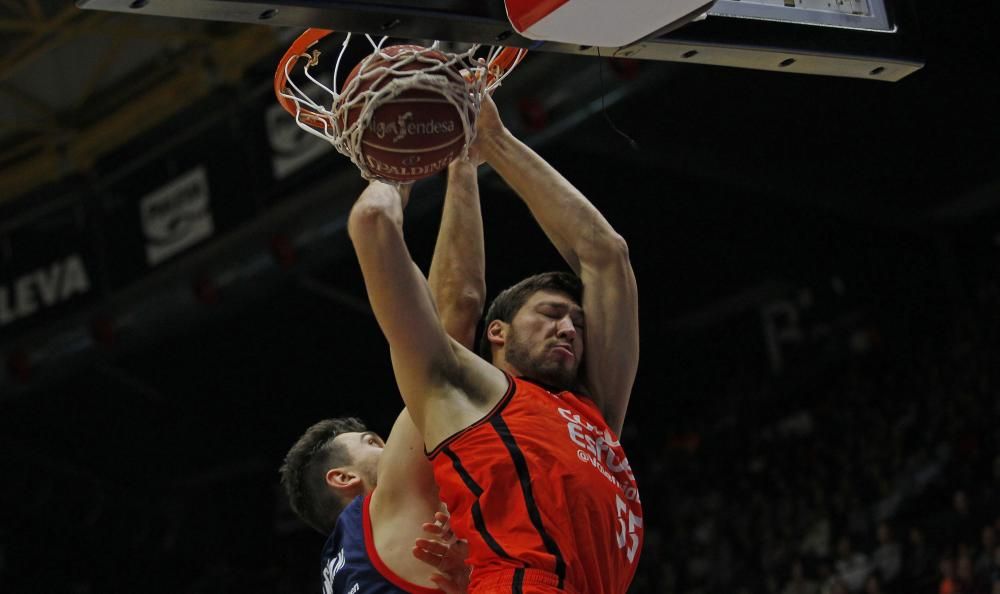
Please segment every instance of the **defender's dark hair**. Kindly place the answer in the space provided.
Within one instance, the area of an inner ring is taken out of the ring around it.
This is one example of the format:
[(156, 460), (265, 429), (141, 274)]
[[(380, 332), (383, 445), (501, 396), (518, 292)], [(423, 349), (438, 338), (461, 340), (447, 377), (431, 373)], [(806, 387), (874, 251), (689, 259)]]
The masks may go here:
[(326, 535), (332, 531), (340, 512), (345, 508), (345, 503), (327, 487), (325, 475), (329, 469), (351, 464), (353, 461), (346, 449), (334, 443), (334, 438), (343, 433), (368, 431), (363, 422), (356, 418), (349, 417), (323, 420), (309, 427), (288, 452), (280, 469), (281, 482), (293, 511), (310, 526)]
[(541, 290), (555, 291), (567, 294), (579, 304), (582, 303), (583, 285), (581, 280), (576, 275), (566, 272), (546, 272), (529, 277), (502, 291), (491, 303), (484, 319), (484, 329), (480, 339), (478, 347), (479, 355), (487, 361), (492, 362), (492, 356), (491, 345), (488, 339), (488, 329), (491, 322), (497, 319), (509, 324), (516, 314), (530, 297), (535, 293)]

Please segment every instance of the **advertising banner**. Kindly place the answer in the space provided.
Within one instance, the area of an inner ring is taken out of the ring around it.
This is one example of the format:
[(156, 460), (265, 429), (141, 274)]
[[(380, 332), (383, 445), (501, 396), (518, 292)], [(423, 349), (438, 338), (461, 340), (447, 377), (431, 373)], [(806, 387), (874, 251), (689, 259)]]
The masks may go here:
[(81, 210), (74, 205), (0, 230), (0, 336), (6, 336), (29, 325), (70, 311), (83, 304), (100, 291), (95, 285), (100, 280), (89, 238), (84, 229), (85, 222)]
[(199, 166), (183, 174), (165, 185), (142, 197), (139, 201), (140, 221), (145, 240), (145, 249), (147, 264), (154, 266), (174, 255), (211, 237), (215, 228), (210, 203), (210, 192), (205, 167)]

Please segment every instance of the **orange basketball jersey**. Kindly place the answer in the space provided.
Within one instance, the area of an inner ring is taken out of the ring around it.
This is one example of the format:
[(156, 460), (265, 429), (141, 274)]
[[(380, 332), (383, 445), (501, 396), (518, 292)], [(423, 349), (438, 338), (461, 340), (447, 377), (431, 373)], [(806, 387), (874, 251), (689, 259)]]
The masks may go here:
[(503, 398), (486, 417), (443, 442), (429, 454), (442, 498), (451, 512), (453, 531), (470, 543), (469, 563), (474, 567), (469, 591), (477, 594), (567, 592), (578, 594), (624, 594), (635, 572), (643, 540), (642, 513), (636, 482), (621, 445), (592, 401), (569, 391), (553, 392), (529, 380), (510, 378), (510, 387)]

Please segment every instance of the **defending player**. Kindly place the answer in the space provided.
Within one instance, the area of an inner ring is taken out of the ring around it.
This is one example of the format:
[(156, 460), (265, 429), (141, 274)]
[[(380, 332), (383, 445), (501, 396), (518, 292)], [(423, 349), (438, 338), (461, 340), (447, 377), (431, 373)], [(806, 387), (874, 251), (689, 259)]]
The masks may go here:
[(504, 129), (492, 100), (486, 99), (479, 117), (476, 149), (522, 198), (540, 225), (578, 277), (559, 273), (532, 277), (500, 294), (487, 317), (484, 341), (494, 366), (448, 337), (422, 275), (408, 254), (402, 231), (402, 200), (395, 187), (375, 182), (367, 187), (352, 210), (348, 226), (377, 320), (389, 343), (394, 373), (410, 414), (423, 436), (443, 498), (452, 514), (452, 526), (458, 536), (470, 540), (471, 592), (573, 592), (581, 594), (622, 594), (633, 577), (642, 540), (641, 508), (634, 477), (618, 441), (638, 363), (637, 290), (625, 242), (586, 198), (539, 156)]
[[(294, 511), (315, 529), (329, 536), (323, 552), (324, 593), (346, 594), (353, 591), (375, 594), (440, 593), (436, 586), (449, 593), (463, 591), (469, 576), (463, 561), (468, 550), (464, 543), (453, 544), (447, 555), (439, 543), (423, 540), (422, 523), (435, 537), (432, 521), (441, 505), (431, 466), (423, 453), (423, 440), (404, 409), (396, 421), (386, 444), (356, 419), (328, 419), (310, 427), (289, 452), (281, 469), (282, 482)], [(485, 298), (483, 245), (475, 163), (460, 160), (451, 165), (442, 222), (430, 273), (430, 284), (440, 306), (445, 330), (460, 343), (471, 346), (475, 337), (475, 329)], [(433, 564), (439, 573), (434, 573), (422, 561)], [(413, 548), (416, 540), (422, 540), (422, 548)]]

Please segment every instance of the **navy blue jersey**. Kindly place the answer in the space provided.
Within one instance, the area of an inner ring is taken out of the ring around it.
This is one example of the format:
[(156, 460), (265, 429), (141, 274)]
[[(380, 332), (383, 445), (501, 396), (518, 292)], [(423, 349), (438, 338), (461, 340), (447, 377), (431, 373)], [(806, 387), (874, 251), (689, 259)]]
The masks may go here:
[(403, 593), (428, 594), (442, 594), (439, 589), (423, 587), (410, 583), (394, 573), (382, 562), (374, 546), (369, 508), (371, 493), (366, 496), (358, 496), (342, 511), (333, 530), (324, 547), (322, 556), (323, 568), (323, 594), (399, 594)]

